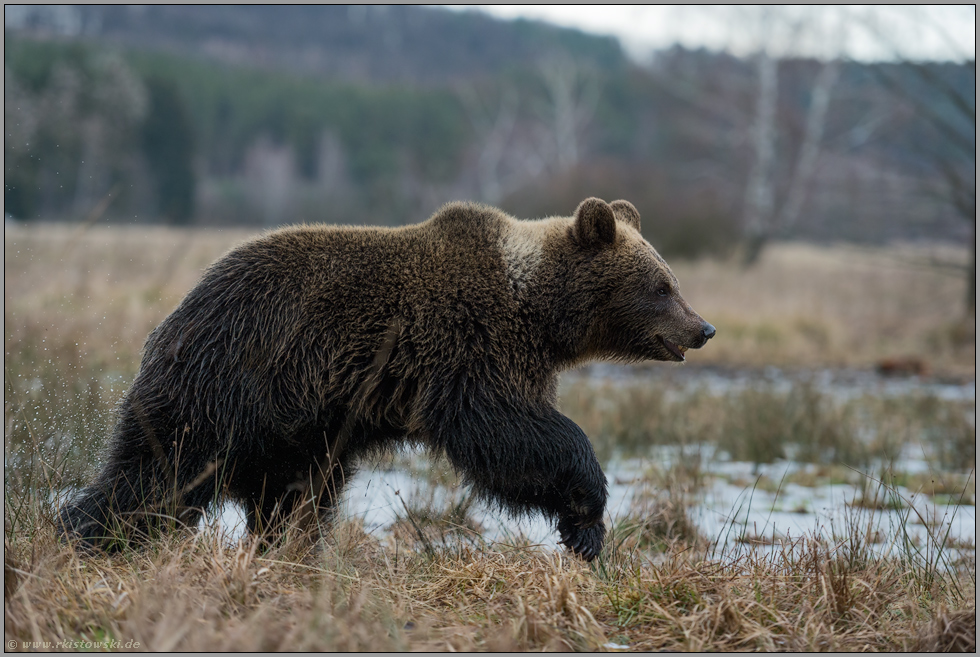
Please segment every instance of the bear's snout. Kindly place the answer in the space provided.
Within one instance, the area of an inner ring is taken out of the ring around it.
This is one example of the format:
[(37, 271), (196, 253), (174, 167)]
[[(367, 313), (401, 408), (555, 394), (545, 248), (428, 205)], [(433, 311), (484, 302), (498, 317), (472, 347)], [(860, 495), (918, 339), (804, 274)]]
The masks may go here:
[(716, 331), (715, 327), (702, 319), (701, 320), (700, 332), (696, 336), (696, 337), (687, 347), (689, 348), (698, 349), (704, 346), (708, 340), (712, 338), (715, 335)]

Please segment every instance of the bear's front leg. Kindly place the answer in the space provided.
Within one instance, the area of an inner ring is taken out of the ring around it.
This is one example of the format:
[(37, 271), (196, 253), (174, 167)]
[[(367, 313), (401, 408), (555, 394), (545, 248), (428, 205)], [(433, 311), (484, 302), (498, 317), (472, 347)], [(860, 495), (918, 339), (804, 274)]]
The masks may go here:
[(455, 467), (461, 471), (479, 495), (518, 514), (538, 509), (557, 522), (563, 543), (582, 558), (592, 561), (601, 550), (605, 533), (603, 521), (607, 495), (606, 479), (588, 438), (576, 424), (553, 408), (515, 405), (472, 397), (462, 399), (452, 412), (442, 414), (434, 432), (438, 447), (442, 447)]

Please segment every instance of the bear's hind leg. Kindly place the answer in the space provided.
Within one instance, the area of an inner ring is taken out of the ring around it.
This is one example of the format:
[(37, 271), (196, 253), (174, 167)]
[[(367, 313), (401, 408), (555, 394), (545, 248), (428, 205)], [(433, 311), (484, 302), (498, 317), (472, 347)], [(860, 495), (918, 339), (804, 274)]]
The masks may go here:
[(255, 499), (246, 500), (246, 517), (248, 531), (254, 535), (270, 538), (281, 533), (285, 528), (286, 522), (298, 505), (302, 497), (301, 492), (297, 490), (281, 491), (276, 495), (269, 491), (265, 491)]
[[(250, 533), (270, 539), (282, 534), (291, 525), (297, 525), (304, 529), (310, 528), (313, 520), (311, 511), (323, 522), (329, 522), (345, 485), (353, 475), (355, 468), (347, 461), (333, 464), (328, 474), (320, 475), (320, 464), (307, 467), (305, 473), (300, 470), (293, 470), (288, 476), (281, 472), (270, 471), (263, 474), (261, 482), (255, 481), (249, 492), (243, 495), (246, 507), (247, 526)], [(324, 468), (330, 467), (329, 461), (323, 464)]]
[(156, 442), (146, 436), (139, 424), (127, 422), (125, 409), (111, 443), (108, 459), (97, 479), (61, 510), (59, 530), (65, 538), (76, 539), (90, 548), (117, 549), (133, 539), (145, 539), (156, 531), (172, 526), (179, 527), (195, 527), (203, 512), (212, 504), (215, 494), (215, 467), (207, 462), (201, 468), (194, 459), (186, 458), (176, 466), (172, 465), (173, 453), (166, 454)]

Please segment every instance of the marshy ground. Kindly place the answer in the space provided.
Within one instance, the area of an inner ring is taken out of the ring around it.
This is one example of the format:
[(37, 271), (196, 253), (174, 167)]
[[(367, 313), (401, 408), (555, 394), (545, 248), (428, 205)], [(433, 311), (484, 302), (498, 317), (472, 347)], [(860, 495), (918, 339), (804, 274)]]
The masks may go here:
[(92, 474), (111, 424), (113, 406), (133, 378), (144, 338), (196, 281), (203, 268), (246, 233), (152, 228), (88, 229), (40, 226), (5, 230), (5, 640), (12, 649), (289, 650), (903, 650), (976, 649), (975, 322), (961, 310), (965, 283), (928, 263), (963, 258), (955, 249), (915, 247), (877, 249), (776, 244), (753, 270), (717, 261), (672, 262), (687, 301), (718, 328), (718, 336), (685, 365), (593, 366), (564, 376), (560, 406), (592, 439), (612, 487), (606, 548), (596, 563), (584, 564), (554, 545), (555, 533), (539, 519), (508, 519), (472, 500), (445, 461), (407, 450), (364, 465), (347, 494), (338, 518), (312, 542), (300, 535), (264, 551), (239, 532), (233, 508), (212, 518), (197, 533), (164, 536), (147, 549), (86, 558), (54, 540), (52, 518), (62, 498)]

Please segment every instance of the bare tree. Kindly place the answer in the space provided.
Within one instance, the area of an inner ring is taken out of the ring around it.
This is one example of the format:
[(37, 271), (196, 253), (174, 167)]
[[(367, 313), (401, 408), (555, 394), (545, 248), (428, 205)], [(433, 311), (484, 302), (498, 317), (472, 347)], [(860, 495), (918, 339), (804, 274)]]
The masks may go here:
[[(930, 138), (917, 145), (919, 150), (932, 165), (943, 183), (941, 194), (970, 227), (969, 260), (964, 272), (967, 284), (965, 303), (968, 314), (972, 314), (976, 307), (976, 88), (975, 52), (966, 63), (973, 85), (958, 85), (942, 73), (951, 69), (938, 64), (916, 60), (904, 54), (901, 46), (879, 22), (876, 15), (869, 13), (863, 16), (861, 24), (892, 53), (896, 66), (871, 68), (879, 83), (897, 98), (911, 106), (917, 115), (930, 128)], [(930, 20), (927, 15), (909, 8), (907, 17), (921, 31), (929, 31), (945, 42), (951, 51), (966, 59), (967, 53), (959, 51), (954, 41), (941, 25)]]
[(485, 100), (475, 88), (469, 87), (459, 90), (458, 95), (477, 134), (480, 147), (476, 169), (477, 182), (482, 199), (491, 203), (497, 203), (510, 191), (513, 177), (503, 170), (518, 116), (519, 97), (516, 91), (509, 87), (503, 91), (496, 106)]
[(251, 145), (245, 157), (244, 175), (248, 195), (254, 207), (260, 209), (263, 223), (268, 226), (278, 225), (288, 215), (294, 204), (298, 176), (296, 172), (294, 150), (289, 146), (278, 143), (266, 135), (260, 135)]
[(537, 66), (548, 97), (547, 109), (541, 112), (543, 121), (550, 127), (553, 138), (554, 160), (559, 172), (569, 170), (578, 164), (581, 154), (581, 133), (593, 117), (598, 103), (600, 90), (597, 76), (566, 52), (556, 52), (540, 61)]
[(781, 207), (777, 207), (775, 191), (778, 82), (778, 62), (772, 51), (786, 52), (805, 29), (815, 33), (821, 31), (821, 22), (813, 15), (780, 13), (769, 7), (762, 7), (749, 20), (757, 24), (758, 50), (755, 56), (758, 85), (752, 129), (753, 165), (746, 185), (745, 202), (745, 242), (744, 263), (750, 265), (757, 261), (766, 243), (776, 235), (788, 233), (797, 222), (802, 210), (806, 193), (815, 172), (831, 97), (839, 75), (840, 56), (846, 36), (846, 24), (841, 14), (837, 15), (836, 25), (825, 27), (823, 63), (811, 91), (803, 139), (793, 166), (788, 191)]
[(745, 213), (746, 263), (754, 263), (771, 233), (774, 208), (773, 170), (776, 132), (775, 120), (777, 91), (777, 63), (763, 47), (756, 56), (756, 67), (759, 84), (752, 130), (752, 141), (754, 160), (746, 188)]
[[(932, 129), (936, 140), (918, 145), (926, 159), (930, 161), (944, 183), (943, 195), (961, 217), (970, 225), (969, 262), (965, 270), (967, 289), (965, 302), (967, 311), (972, 313), (976, 306), (976, 135), (975, 84), (970, 91), (959, 89), (946, 81), (926, 63), (906, 61), (898, 70), (905, 72), (905, 76), (893, 75), (881, 69), (875, 69), (879, 81), (888, 89), (911, 104)], [(927, 101), (909, 87), (909, 74), (928, 90), (931, 100)], [(967, 64), (975, 81), (975, 59)]]
[(827, 113), (832, 92), (840, 72), (840, 60), (834, 59), (824, 63), (818, 75), (812, 91), (810, 105), (808, 109), (803, 143), (800, 149), (789, 192), (778, 223), (782, 230), (790, 231), (796, 223), (803, 205), (806, 189), (813, 177), (822, 142)]

